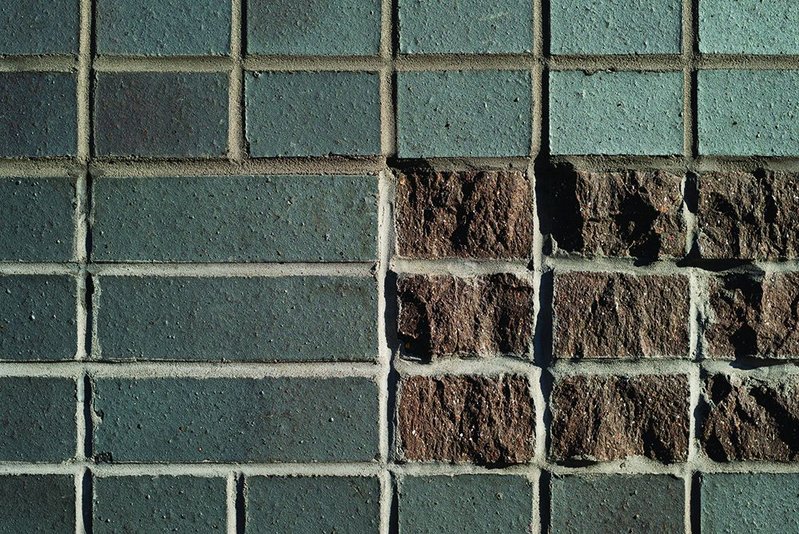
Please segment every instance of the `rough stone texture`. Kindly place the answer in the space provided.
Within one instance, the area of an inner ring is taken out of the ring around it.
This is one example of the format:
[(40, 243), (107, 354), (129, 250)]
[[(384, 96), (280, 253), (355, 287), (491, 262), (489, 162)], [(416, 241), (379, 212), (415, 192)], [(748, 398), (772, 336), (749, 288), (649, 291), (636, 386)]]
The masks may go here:
[(408, 356), (428, 360), (444, 357), (490, 356), (499, 353), (527, 358), (532, 343), (534, 318), (534, 290), (531, 282), (510, 274), (494, 274), (470, 278), (458, 278), (446, 275), (405, 275), (398, 280), (399, 317), (398, 334)]
[(406, 378), (400, 383), (398, 421), (401, 453), (404, 459), (411, 461), (442, 461), (456, 463), (467, 462), (495, 466), (530, 462), (534, 454), (535, 415), (528, 379), (516, 375), (493, 377), (448, 375), (437, 377), (418, 376)]
[(766, 259), (771, 260), (799, 258), (799, 195), (799, 174), (761, 171), (753, 174), (735, 172), (703, 174), (699, 180), (699, 201), (697, 218), (699, 231), (699, 243), (702, 256), (707, 258)]
[(596, 375), (592, 376), (568, 376), (557, 381), (552, 392), (550, 401), (552, 413), (550, 456), (557, 461), (611, 461), (633, 456), (643, 456), (666, 463), (686, 461), (688, 453), (689, 421), (689, 390), (688, 377), (684, 375), (648, 375), (628, 377)]
[(616, 273), (582, 272), (556, 274), (554, 296), (554, 353), (556, 357), (571, 358), (615, 358), (624, 359), (674, 357), (687, 358), (689, 350), (689, 282), (687, 277), (667, 275), (632, 275)]
[(700, 486), (701, 501), (701, 532), (720, 533), (748, 532), (753, 533), (776, 533), (799, 532), (799, 513), (797, 513), (797, 495), (799, 495), (799, 476), (795, 473), (703, 473)]
[(517, 171), (477, 171), (455, 172), (417, 171), (401, 174), (398, 178), (396, 192), (396, 226), (398, 250), (401, 256), (423, 258), (529, 258), (532, 254), (534, 210), (530, 183), (522, 173)]
[(79, 0), (48, 0), (44, 2), (36, 2), (17, 0), (10, 0), (0, 4), (0, 55), (22, 54), (26, 55), (43, 54), (74, 54), (78, 53), (79, 29)]
[(796, 36), (796, 29), (799, 25), (799, 9), (793, 0), (770, 0), (766, 2), (759, 0), (702, 0), (699, 4), (699, 48), (702, 53), (727, 54), (799, 55), (799, 40)]
[(705, 397), (708, 407), (701, 435), (705, 451), (712, 460), (723, 462), (728, 461), (761, 460), (784, 462), (799, 460), (799, 398), (796, 378), (791, 378), (770, 382), (753, 378), (733, 377), (718, 374), (707, 379), (705, 391)]
[(75, 484), (73, 475), (1, 475), (0, 480), (0, 498), (4, 504), (0, 509), (0, 531), (4, 534), (41, 533), (50, 534), (75, 532)]

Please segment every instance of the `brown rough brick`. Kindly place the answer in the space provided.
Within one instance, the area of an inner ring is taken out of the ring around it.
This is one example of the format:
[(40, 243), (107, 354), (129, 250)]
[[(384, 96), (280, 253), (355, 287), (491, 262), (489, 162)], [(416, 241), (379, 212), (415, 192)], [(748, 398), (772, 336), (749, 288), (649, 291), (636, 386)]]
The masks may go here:
[(709, 409), (702, 429), (702, 442), (709, 457), (716, 461), (761, 460), (786, 462), (799, 460), (799, 396), (797, 392), (798, 383), (796, 378), (771, 383), (757, 379), (716, 375), (707, 380), (705, 394)]
[(534, 211), (530, 184), (522, 172), (515, 171), (485, 171), (451, 172), (420, 171), (399, 175), (396, 193), (396, 229), (399, 255), (407, 257), (430, 258), (463, 257), (486, 258), (529, 258), (532, 253)]
[(573, 272), (556, 275), (554, 305), (554, 353), (557, 357), (572, 358), (634, 358), (687, 357), (689, 346), (689, 283), (687, 278), (679, 276), (649, 275), (638, 276), (616, 273)]
[(398, 422), (401, 452), (405, 459), (413, 461), (427, 461), (468, 462), (487, 465), (503, 465), (528, 462), (534, 455), (534, 407), (527, 378), (512, 375), (495, 377), (468, 376), (412, 377), (402, 380), (399, 398)]
[(460, 278), (444, 275), (407, 275), (398, 280), (399, 316), (398, 335), (408, 355), (425, 360), (446, 357), (486, 356), (500, 354), (526, 357), (533, 337), (534, 303), (534, 291), (530, 282), (511, 274), (496, 274), (469, 278)]
[(552, 418), (552, 437), (551, 456), (557, 461), (576, 460), (605, 461), (620, 459), (631, 456), (642, 456), (668, 463), (687, 460), (689, 429), (689, 388), (687, 375), (657, 376), (649, 375), (631, 377), (617, 376), (571, 376), (563, 378), (556, 383), (551, 396)]
[(697, 219), (699, 228), (699, 243), (702, 256), (707, 258), (768, 259), (799, 258), (799, 174), (773, 172), (733, 173), (708, 173), (699, 177), (699, 198)]

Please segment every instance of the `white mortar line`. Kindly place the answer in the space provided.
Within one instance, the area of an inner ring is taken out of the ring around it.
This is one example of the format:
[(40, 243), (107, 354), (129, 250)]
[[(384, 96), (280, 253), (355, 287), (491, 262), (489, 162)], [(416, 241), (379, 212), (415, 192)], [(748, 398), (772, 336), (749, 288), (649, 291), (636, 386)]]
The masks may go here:
[(385, 57), (367, 56), (312, 56), (308, 57), (296, 56), (277, 56), (247, 55), (244, 60), (244, 68), (248, 71), (378, 71), (387, 67), (389, 61)]
[(237, 162), (216, 159), (176, 161), (168, 160), (126, 160), (122, 159), (94, 161), (92, 165), (93, 172), (102, 176), (137, 177), (158, 177), (203, 175), (208, 176), (234, 176), (287, 174), (288, 175), (375, 175), (384, 168), (384, 157), (331, 157), (252, 158)]
[(287, 277), (296, 276), (301, 277), (324, 276), (357, 277), (373, 277), (374, 262), (329, 263), (163, 263), (159, 264), (147, 263), (92, 263), (88, 269), (93, 275), (102, 276), (178, 277)]
[(227, 472), (226, 489), (226, 507), (227, 529), (227, 534), (237, 534), (237, 512), (236, 508), (237, 498), (237, 475), (235, 471)]
[(533, 280), (532, 273), (527, 267), (529, 260), (523, 259), (516, 261), (457, 259), (448, 259), (426, 260), (399, 258), (395, 257), (391, 262), (391, 270), (399, 274), (435, 274), (465, 277), (502, 273), (511, 273), (531, 281)]
[(447, 375), (475, 375), (496, 376), (506, 374), (518, 374), (526, 376), (537, 372), (537, 368), (532, 366), (529, 360), (519, 358), (495, 357), (468, 359), (448, 358), (426, 363), (420, 363), (400, 358), (396, 358), (394, 365), (398, 372), (403, 376), (425, 376), (429, 377)]
[[(73, 475), (75, 490), (75, 530), (76, 534), (85, 534), (87, 530), (84, 520), (84, 501), (93, 502), (92, 496), (88, 496), (84, 495), (84, 478), (91, 476), (91, 475), (87, 467), (82, 467)], [(91, 513), (91, 509), (87, 512)]]
[(0, 72), (74, 72), (79, 69), (79, 58), (69, 54), (58, 54), (56, 55), (28, 56), (8, 56), (0, 57)]
[(205, 72), (228, 72), (236, 67), (234, 60), (228, 56), (175, 57), (165, 57), (151, 56), (152, 57), (97, 55), (94, 61), (94, 69), (98, 72), (129, 73), (127, 72), (159, 72), (163, 73), (178, 72), (190, 73)]

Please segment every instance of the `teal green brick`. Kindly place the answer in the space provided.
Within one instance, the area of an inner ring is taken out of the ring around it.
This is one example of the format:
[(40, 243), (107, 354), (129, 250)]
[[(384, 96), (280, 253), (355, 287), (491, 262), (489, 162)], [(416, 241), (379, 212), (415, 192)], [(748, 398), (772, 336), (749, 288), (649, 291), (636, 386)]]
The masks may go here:
[(38, 2), (18, 0), (7, 0), (0, 8), (0, 55), (73, 54), (77, 54), (79, 45), (79, 19), (80, 9), (78, 0), (48, 0), (44, 2)]
[(551, 0), (550, 10), (551, 28), (551, 53), (561, 55), (591, 54), (596, 55), (635, 54), (680, 54), (681, 48), (682, 0), (597, 0), (589, 2), (582, 0)]
[(77, 111), (76, 80), (74, 74), (68, 73), (34, 72), (0, 72), (0, 157), (40, 157), (75, 156), (77, 147)]
[(100, 419), (93, 431), (95, 456), (118, 462), (328, 462), (373, 461), (378, 453), (378, 425), (379, 417), (377, 384), (369, 378), (336, 378), (194, 379), (190, 378), (128, 379), (95, 379), (93, 409)]
[(102, 358), (106, 360), (281, 361), (374, 361), (377, 353), (377, 288), (373, 278), (336, 276), (231, 278), (217, 277), (126, 277), (104, 276), (99, 279), (98, 309), (95, 315)]
[(484, 71), (468, 70), (435, 72), (398, 72), (397, 104), (398, 108), (397, 127), (399, 156), (405, 158), (442, 157), (484, 157), (527, 156), (531, 147), (532, 90), (530, 73), (520, 71)]
[(0, 534), (17, 534), (28, 533), (57, 534), (75, 531), (75, 488), (74, 477), (69, 475), (1, 475), (0, 480), (0, 497), (4, 505), (0, 508)]
[(458, 53), (481, 54), (522, 53), (531, 52), (533, 40), (533, 9), (531, 0), (507, 0), (500, 3), (490, 0), (446, 0), (440, 1), (418, 0), (398, 0), (400, 52), (407, 54), (435, 54)]
[(66, 276), (42, 275), (8, 275), (0, 278), (0, 361), (43, 361), (70, 360), (74, 358), (77, 345), (77, 328), (76, 324), (77, 302), (77, 283), (74, 277)]
[(377, 259), (377, 178), (367, 176), (260, 176), (256, 177), (238, 177), (98, 178), (94, 183), (93, 261), (187, 261), (202, 262), (257, 261), (263, 262), (368, 261)]
[(717, 54), (749, 54), (768, 55), (799, 54), (799, 39), (796, 32), (799, 27), (799, 4), (793, 0), (701, 0), (699, 4), (699, 48), (702, 53)]
[(457, 476), (437, 476), (403, 477), (398, 481), (399, 521), (399, 533), (404, 534), (417, 533), (460, 534), (468, 532), (530, 533), (533, 511), (533, 486), (531, 481), (524, 477), (509, 475), (461, 475)]
[(380, 154), (380, 103), (378, 74), (371, 72), (327, 72), (251, 72), (246, 75), (245, 89), (246, 103), (246, 133), (251, 155), (255, 157), (350, 155), (355, 157)]
[(305, 0), (301, 2), (294, 0), (247, 0), (247, 47), (250, 54), (312, 56), (374, 56), (379, 55), (381, 18), (381, 0)]
[(187, 56), (228, 54), (230, 47), (231, 17), (231, 1), (225, 0), (97, 0), (95, 24), (97, 54), (147, 56)]
[(702, 474), (700, 486), (701, 516), (701, 532), (714, 533), (776, 533), (799, 532), (799, 474), (753, 473), (719, 473), (717, 474)]
[(101, 476), (93, 479), (93, 533), (98, 534), (141, 532), (216, 532), (223, 533), (227, 531), (226, 492), (226, 480), (222, 478), (212, 478), (185, 476), (137, 476), (109, 477)]
[(607, 72), (588, 74), (581, 71), (557, 71), (550, 74), (549, 91), (550, 110), (549, 141), (551, 154), (670, 155), (683, 154), (683, 72)]
[(711, 155), (749, 156), (753, 155), (772, 156), (799, 156), (799, 70), (715, 70), (698, 72), (698, 133), (700, 154)]
[(76, 452), (76, 387), (72, 380), (59, 378), (9, 377), (0, 379), (0, 419), (3, 431), (0, 437), (0, 461), (59, 463), (71, 459)]
[(577, 476), (553, 477), (551, 481), (551, 520), (553, 532), (565, 534), (580, 534), (588, 532), (641, 532), (682, 533), (684, 528), (685, 508), (685, 480), (669, 475), (587, 475)]
[(0, 235), (0, 261), (30, 261), (37, 262), (60, 261), (69, 261), (73, 259), (73, 246), (75, 226), (75, 209), (76, 199), (74, 179), (65, 177), (57, 178), (0, 178), (0, 210), (3, 220), (3, 231)]
[(247, 477), (246, 482), (246, 532), (253, 534), (288, 534), (304, 532), (333, 532), (378, 533), (380, 522), (380, 484), (378, 479), (373, 477), (353, 477), (322, 476), (318, 477)]

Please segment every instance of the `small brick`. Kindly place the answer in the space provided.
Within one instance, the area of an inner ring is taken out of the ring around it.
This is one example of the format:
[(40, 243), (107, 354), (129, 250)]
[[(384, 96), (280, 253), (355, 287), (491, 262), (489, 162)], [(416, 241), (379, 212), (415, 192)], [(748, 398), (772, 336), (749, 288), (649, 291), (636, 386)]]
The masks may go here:
[(445, 275), (405, 275), (398, 280), (399, 317), (398, 334), (409, 356), (426, 360), (448, 357), (491, 356), (499, 353), (527, 358), (532, 344), (534, 317), (534, 289), (530, 282), (511, 274), (496, 274), (469, 278), (458, 278)]
[(396, 226), (398, 249), (401, 256), (423, 258), (529, 258), (532, 254), (533, 228), (533, 207), (531, 187), (525, 175), (517, 171), (478, 171), (456, 172), (415, 171), (399, 175), (396, 193)]
[(283, 176), (227, 177), (101, 178), (94, 181), (93, 261), (189, 261), (210, 262), (245, 261), (368, 261), (377, 259), (377, 179), (365, 176)]
[(4, 504), (0, 510), (0, 532), (7, 534), (36, 533), (60, 533), (75, 532), (75, 486), (74, 477), (70, 475), (1, 475), (0, 480), (0, 499)]
[(550, 116), (549, 137), (551, 154), (670, 155), (683, 154), (683, 72), (600, 72), (587, 74), (582, 71), (555, 71), (550, 74), (549, 101)]
[(493, 377), (447, 375), (439, 377), (416, 376), (403, 379), (399, 394), (398, 422), (401, 454), (408, 461), (439, 461), (457, 463), (468, 462), (493, 466), (530, 462), (534, 454), (535, 415), (529, 384), (526, 378), (516, 375)]
[(75, 156), (77, 147), (77, 116), (76, 83), (75, 75), (70, 73), (30, 72), (2, 72), (0, 76), (0, 157), (40, 157)]
[(531, 76), (527, 71), (469, 71), (416, 72), (401, 72), (397, 74), (397, 131), (398, 153), (401, 158), (448, 157), (482, 157), (527, 156), (530, 152), (532, 130), (531, 115)]
[(628, 359), (674, 357), (687, 358), (689, 350), (689, 280), (685, 277), (674, 275), (636, 275), (617, 273), (585, 272), (559, 273), (555, 279), (554, 302), (554, 353), (556, 357), (569, 358)]
[(94, 112), (94, 144), (98, 156), (181, 157), (219, 157), (227, 154), (228, 76), (220, 73), (165, 73), (147, 72), (113, 73), (99, 73), (96, 82)]
[(80, 0), (49, 0), (45, 2), (33, 2), (18, 0), (12, 0), (3, 3), (0, 7), (0, 55), (78, 54)]
[(93, 479), (93, 532), (97, 534), (128, 532), (227, 532), (226, 491), (226, 480), (222, 478), (212, 478), (185, 476), (135, 476), (109, 477), (101, 476)]
[(246, 483), (246, 532), (256, 534), (269, 534), (311, 532), (378, 532), (380, 520), (380, 481), (373, 477), (351, 477), (329, 476), (311, 477), (257, 476), (247, 478)]
[(759, 0), (702, 0), (699, 4), (699, 27), (700, 33), (699, 48), (702, 53), (729, 54), (799, 55), (799, 41), (796, 37), (796, 29), (799, 25), (799, 6), (792, 0), (770, 0), (766, 2)]
[(93, 412), (99, 420), (94, 425), (94, 451), (97, 458), (120, 462), (327, 462), (372, 461), (378, 454), (378, 390), (375, 381), (365, 378), (272, 378), (256, 379), (234, 378), (206, 379), (181, 378), (139, 379), (108, 378), (94, 380)]
[(255, 157), (348, 155), (353, 156), (365, 156), (381, 154), (380, 137), (381, 120), (380, 114), (379, 77), (375, 72), (251, 72), (246, 75), (245, 86), (246, 108), (246, 133), (251, 155)]
[(700, 486), (701, 500), (701, 532), (751, 532), (756, 533), (775, 532), (799, 532), (799, 516), (796, 498), (799, 493), (799, 475), (792, 473), (706, 473), (702, 475)]
[(584, 476), (554, 476), (551, 481), (551, 531), (566, 534), (581, 534), (589, 532), (637, 532), (684, 533), (685, 509), (685, 483), (683, 479), (668, 475), (588, 475)]
[(666, 463), (686, 461), (688, 453), (689, 421), (689, 392), (688, 377), (684, 375), (646, 375), (629, 377), (596, 375), (592, 376), (567, 376), (557, 381), (551, 395), (552, 425), (551, 457), (557, 461), (583, 460), (598, 461), (611, 461), (633, 456), (643, 456)]

